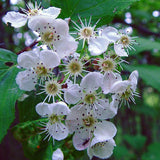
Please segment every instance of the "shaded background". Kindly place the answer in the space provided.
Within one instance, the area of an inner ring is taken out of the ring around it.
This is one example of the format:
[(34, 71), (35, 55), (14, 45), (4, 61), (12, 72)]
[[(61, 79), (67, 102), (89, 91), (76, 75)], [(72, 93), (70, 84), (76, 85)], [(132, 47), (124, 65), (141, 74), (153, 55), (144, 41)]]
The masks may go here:
[[(126, 79), (132, 70), (138, 69), (140, 75), (137, 92), (138, 91), (141, 98), (136, 98), (136, 105), (131, 104), (129, 109), (127, 106), (122, 106), (119, 110), (118, 115), (113, 120), (118, 130), (115, 140), (117, 145), (114, 150), (114, 154), (109, 160), (160, 160), (160, 120), (159, 116), (160, 112), (160, 40), (160, 1), (154, 0), (141, 0), (128, 5), (125, 9), (119, 9), (118, 6), (114, 7), (113, 14), (104, 16), (98, 25), (100, 26), (105, 24), (114, 26), (119, 29), (128, 30), (132, 36), (139, 36), (136, 39), (139, 44), (135, 47), (136, 51), (131, 51), (129, 57), (124, 59), (131, 63), (129, 66), (123, 65), (124, 71), (123, 69), (122, 74)], [(30, 97), (26, 99), (25, 103), (18, 103), (16, 106), (16, 119), (12, 124), (6, 136), (0, 145), (0, 159), (11, 160), (9, 159), (18, 160), (25, 160), (24, 155), (28, 157), (28, 159), (46, 159), (41, 157), (41, 154), (45, 151), (45, 155), (50, 154), (47, 147), (48, 142), (44, 142), (44, 147), (40, 148), (41, 144), (39, 140), (40, 137), (27, 137), (34, 126), (29, 124), (27, 120), (36, 120), (38, 117), (35, 112), (31, 117), (30, 114), (34, 112), (35, 100)], [(2, 21), (2, 17), (8, 10), (20, 10), (17, 8), (21, 7), (25, 8), (25, 4), (24, 1), (8, 0), (5, 1), (1, 0), (0, 3), (0, 48), (5, 48), (14, 52), (17, 53), (34, 42), (35, 35), (30, 31), (28, 31), (27, 25), (18, 29), (15, 29), (10, 26), (6, 26)], [(45, 9), (51, 5), (62, 8), (62, 13), (60, 17), (64, 18), (68, 17), (75, 7), (70, 10), (69, 5), (71, 6), (71, 1), (53, 1), (45, 0), (41, 2)], [(65, 159), (87, 159), (86, 152), (76, 152), (70, 142), (66, 143), (64, 141), (60, 144), (65, 155)], [(20, 122), (26, 122), (25, 127), (20, 125), (21, 131), (12, 127)], [(93, 15), (93, 22), (101, 17)], [(84, 13), (86, 12), (81, 12), (81, 17), (90, 16)], [(110, 8), (110, 6), (104, 6), (107, 12)], [(92, 10), (90, 9), (88, 13), (89, 15)], [(23, 115), (27, 112), (26, 118)], [(73, 15), (73, 20), (77, 17)], [(24, 153), (23, 154), (22, 145), (24, 149)], [(30, 151), (27, 147), (31, 147)], [(70, 30), (73, 30), (72, 25)], [(29, 100), (30, 104), (26, 102)], [(26, 131), (24, 133), (23, 127)], [(116, 4), (116, 1), (112, 2)]]

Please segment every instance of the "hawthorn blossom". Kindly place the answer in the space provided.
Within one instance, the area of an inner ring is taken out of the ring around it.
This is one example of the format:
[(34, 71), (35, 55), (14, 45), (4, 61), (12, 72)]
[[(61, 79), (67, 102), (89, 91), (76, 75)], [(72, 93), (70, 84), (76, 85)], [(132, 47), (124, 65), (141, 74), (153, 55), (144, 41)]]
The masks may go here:
[(73, 137), (73, 143), (74, 147), (78, 150), (82, 150), (86, 149), (89, 145), (90, 141), (93, 137), (96, 137), (100, 142), (109, 140), (115, 136), (117, 130), (113, 123), (105, 120), (99, 120), (95, 118), (94, 117), (91, 112), (89, 113), (87, 113), (85, 108), (83, 107), (80, 108), (79, 105), (77, 105), (71, 108), (71, 112), (68, 115), (66, 121), (68, 128), (70, 132), (71, 133), (75, 132), (75, 133)]
[(44, 85), (40, 85), (44, 88), (40, 89), (43, 90), (39, 93), (37, 94), (41, 94), (43, 93), (47, 94), (47, 95), (44, 100), (43, 102), (45, 102), (47, 99), (48, 97), (48, 103), (52, 97), (52, 101), (55, 102), (55, 97), (57, 97), (57, 96), (62, 100), (63, 100), (61, 96), (62, 91), (61, 86), (61, 85), (58, 81), (58, 80), (51, 78), (53, 79), (50, 79), (46, 80)]
[(84, 63), (83, 64), (83, 60), (79, 58), (80, 56), (80, 54), (76, 53), (74, 53), (74, 54), (70, 56), (64, 60), (62, 61), (65, 63), (60, 65), (65, 66), (65, 70), (61, 71), (62, 72), (66, 72), (65, 74), (66, 78), (67, 76), (69, 77), (65, 80), (67, 80), (73, 77), (74, 85), (76, 82), (77, 77), (83, 77), (82, 72), (89, 72), (85, 70), (84, 71), (84, 66), (87, 62), (88, 64), (88, 61)]
[(99, 142), (99, 140), (95, 137), (94, 137), (91, 142), (88, 148), (87, 149), (87, 153), (91, 160), (93, 156), (95, 156), (102, 159), (106, 159), (110, 157), (113, 153), (113, 150), (116, 145), (113, 139), (110, 139), (106, 141)]
[(93, 73), (89, 73), (84, 77), (83, 78), (80, 84), (80, 87), (78, 84), (74, 84), (64, 90), (64, 97), (65, 101), (69, 104), (79, 104), (78, 106), (86, 109), (86, 112), (89, 113), (93, 112), (93, 116), (97, 118), (104, 119), (106, 119), (111, 118), (115, 116), (116, 112), (110, 104), (108, 99), (101, 98), (100, 94), (102, 93), (102, 92), (98, 90), (102, 85), (103, 75), (99, 73), (95, 72), (91, 72)]
[(135, 50), (132, 45), (137, 44), (135, 40), (133, 39), (136, 37), (131, 37), (125, 33), (123, 33), (119, 32), (116, 28), (112, 27), (106, 27), (102, 32), (102, 33), (105, 37), (109, 39), (110, 43), (114, 43), (114, 49), (117, 55), (120, 56), (128, 56), (129, 52), (129, 50), (133, 50), (131, 49)]
[(69, 114), (70, 112), (70, 110), (67, 105), (63, 102), (58, 102), (56, 103), (49, 104), (47, 103), (40, 103), (36, 105), (36, 111), (40, 116), (44, 117), (48, 117), (48, 121), (49, 120), (44, 126), (45, 127), (43, 132), (42, 133), (46, 132), (47, 133), (47, 137), (45, 138), (49, 137), (49, 140), (51, 136), (53, 139), (60, 140), (65, 139), (68, 135), (68, 128), (61, 122), (64, 120), (64, 116)]
[(103, 58), (98, 58), (95, 60), (99, 63), (93, 65), (96, 65), (98, 68), (99, 66), (100, 72), (106, 73), (105, 74), (109, 72), (113, 72), (115, 71), (119, 73), (120, 73), (117, 68), (119, 65), (121, 68), (122, 69), (121, 63), (124, 62), (128, 63), (126, 61), (121, 59), (120, 57), (116, 56), (110, 52), (109, 51), (108, 55), (104, 55)]
[(97, 24), (99, 21), (99, 19), (92, 27), (91, 24), (91, 16), (87, 25), (87, 21), (85, 18), (85, 22), (84, 24), (82, 20), (78, 15), (78, 17), (80, 21), (80, 25), (82, 26), (77, 25), (74, 21), (72, 21), (75, 25), (77, 27), (73, 27), (79, 32), (75, 33), (71, 33), (73, 34), (77, 34), (79, 37), (76, 39), (81, 40), (83, 39), (83, 47), (84, 49), (85, 42), (86, 40), (89, 44), (89, 41), (91, 37), (95, 37), (96, 35), (96, 33), (95, 28)]
[(60, 19), (54, 19), (50, 17), (40, 16), (36, 16), (31, 19), (28, 24), (29, 28), (33, 30), (34, 31), (38, 32), (41, 39), (42, 43), (46, 45), (52, 49), (57, 52), (60, 57), (61, 58), (65, 58), (63, 57), (68, 56), (76, 51), (77, 47), (77, 43), (72, 36), (69, 35), (69, 29), (68, 25), (64, 20)]
[(50, 50), (45, 50), (39, 51), (39, 49), (35, 50), (22, 52), (24, 53), (19, 54), (17, 59), (18, 65), (26, 69), (25, 71), (22, 71), (18, 73), (16, 78), (16, 82), (19, 86), (19, 88), (26, 91), (30, 91), (34, 89), (35, 87), (35, 85), (39, 79), (42, 81), (49, 77), (52, 73), (53, 75), (52, 70), (53, 68), (59, 65), (60, 61), (60, 59), (56, 52), (54, 52)]
[(60, 148), (57, 149), (57, 150), (53, 152), (52, 156), (52, 160), (63, 160), (64, 158), (63, 152), (62, 152)]
[(38, 5), (36, 1), (35, 4), (35, 6), (30, 2), (27, 4), (26, 5), (28, 9), (27, 10), (22, 8), (21, 9), (23, 13), (13, 11), (7, 12), (7, 13), (3, 18), (4, 23), (6, 23), (7, 25), (8, 22), (11, 23), (11, 26), (17, 28), (24, 26), (27, 22), (28, 18), (29, 20), (38, 15), (42, 15), (46, 17), (50, 17), (54, 19), (60, 14), (61, 10), (62, 9), (54, 7), (50, 7), (47, 9), (42, 9), (41, 4)]
[(123, 102), (129, 106), (129, 102), (132, 101), (133, 101), (134, 104), (135, 102), (134, 96), (138, 96), (138, 92), (137, 94), (136, 90), (138, 78), (138, 71), (134, 70), (136, 71), (133, 71), (129, 77), (129, 79), (123, 81), (120, 75), (118, 74), (116, 74), (116, 76), (112, 73), (110, 73), (107, 79), (107, 74), (104, 78), (104, 82), (103, 87), (104, 93), (114, 93), (118, 96), (116, 97), (121, 100), (121, 102), (120, 107)]

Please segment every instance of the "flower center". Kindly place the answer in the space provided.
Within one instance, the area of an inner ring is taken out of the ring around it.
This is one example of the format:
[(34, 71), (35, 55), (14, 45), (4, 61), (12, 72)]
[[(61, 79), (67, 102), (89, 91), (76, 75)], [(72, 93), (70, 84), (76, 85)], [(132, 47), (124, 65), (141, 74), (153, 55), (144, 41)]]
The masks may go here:
[(68, 71), (72, 74), (81, 73), (82, 71), (82, 66), (83, 66), (81, 62), (75, 60), (71, 60), (71, 61), (68, 65), (67, 67)]
[(92, 146), (93, 149), (100, 149), (96, 147), (105, 147), (103, 146), (107, 143), (105, 142), (99, 142)]
[(38, 10), (36, 9), (29, 9), (28, 12), (29, 12), (29, 16), (33, 16), (38, 15)]
[(121, 43), (125, 46), (125, 45), (129, 45), (130, 41), (128, 37), (129, 36), (123, 35), (120, 40)]
[(45, 89), (47, 94), (51, 95), (55, 95), (59, 92), (59, 88), (60, 88), (58, 83), (57, 83), (53, 81), (47, 81), (45, 85)]
[(54, 37), (54, 33), (52, 32), (44, 32), (46, 33), (42, 34), (41, 38), (43, 39), (41, 40), (47, 43), (49, 43), (53, 41)]
[(132, 94), (132, 92), (130, 86), (128, 86), (125, 92), (121, 94), (123, 95), (121, 97), (126, 100), (128, 101)]
[(95, 121), (93, 117), (89, 116), (85, 119), (83, 119), (83, 122), (86, 127), (90, 127), (94, 125)]
[(102, 65), (102, 70), (105, 72), (110, 71), (115, 69), (115, 65), (113, 60), (112, 59), (108, 59), (103, 61), (102, 60), (101, 67)]
[(35, 70), (36, 74), (40, 77), (44, 77), (47, 76), (48, 72), (47, 68), (46, 68), (42, 65), (38, 65)]
[(84, 98), (84, 101), (88, 104), (93, 104), (95, 102), (96, 98), (94, 94), (86, 94)]
[(59, 117), (57, 115), (53, 114), (52, 114), (49, 118), (50, 123), (53, 124), (55, 124), (58, 120), (59, 122)]
[(89, 38), (93, 33), (93, 31), (91, 27), (86, 27), (81, 30), (81, 35), (86, 38)]

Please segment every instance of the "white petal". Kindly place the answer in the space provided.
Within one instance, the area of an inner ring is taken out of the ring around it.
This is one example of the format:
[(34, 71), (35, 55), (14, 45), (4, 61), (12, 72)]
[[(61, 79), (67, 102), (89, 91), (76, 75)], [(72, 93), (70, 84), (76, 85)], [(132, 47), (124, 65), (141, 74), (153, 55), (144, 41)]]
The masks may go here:
[(112, 27), (106, 27), (106, 28), (102, 30), (102, 36), (106, 38), (111, 42), (116, 42), (120, 37), (119, 33), (118, 35), (118, 30), (116, 28)]
[(78, 129), (76, 128), (83, 125), (83, 122), (82, 118), (83, 118), (87, 115), (86, 112), (85, 107), (81, 105), (77, 105), (71, 108), (71, 112), (67, 115), (66, 121), (66, 125), (67, 125), (70, 132), (71, 133), (72, 133)]
[(114, 49), (117, 55), (120, 56), (126, 56), (127, 58), (128, 55), (124, 48), (122, 44), (114, 44)]
[(118, 81), (122, 81), (121, 75), (117, 73), (109, 72), (107, 73), (105, 73), (103, 80), (102, 91), (103, 89), (104, 94), (108, 94), (109, 93), (111, 88), (114, 83)]
[(12, 12), (8, 12), (3, 18), (3, 22), (7, 24), (8, 22), (11, 23), (11, 26), (17, 28), (18, 28), (25, 25), (27, 21), (27, 16), (24, 14), (22, 14), (18, 12), (10, 11)]
[(50, 124), (49, 131), (50, 135), (52, 135), (53, 139), (55, 139), (59, 141), (60, 140), (65, 139), (68, 135), (68, 128), (62, 123), (56, 123), (51, 125)]
[(36, 64), (40, 62), (39, 56), (36, 51), (26, 51), (24, 52), (19, 55), (18, 56), (17, 61), (20, 66), (26, 68), (27, 69), (31, 69), (29, 68), (34, 67), (38, 65)]
[(53, 113), (57, 115), (68, 115), (70, 111), (70, 110), (66, 103), (62, 102), (58, 102), (56, 103), (50, 104), (49, 108), (51, 108), (52, 112)]
[(90, 140), (89, 133), (88, 129), (86, 132), (86, 129), (82, 129), (80, 130), (78, 131), (80, 132), (76, 132), (73, 137), (73, 144), (76, 150), (83, 150), (87, 148), (89, 144)]
[(35, 74), (34, 75), (31, 71), (25, 70), (27, 71), (22, 71), (18, 73), (16, 78), (16, 82), (19, 86), (19, 87), (21, 90), (30, 91), (35, 89), (35, 85), (37, 81), (37, 78)]
[(98, 37), (94, 38), (90, 38), (89, 43), (88, 50), (89, 50), (91, 55), (94, 56), (100, 55), (101, 54), (107, 50), (109, 43), (109, 41), (105, 38), (101, 37)]
[(114, 107), (109, 104), (109, 100), (98, 99), (96, 104), (97, 110), (93, 111), (96, 113), (96, 118), (99, 119), (109, 119), (114, 117), (117, 113), (117, 109), (114, 108), (116, 107)]
[(48, 68), (53, 68), (59, 65), (60, 63), (60, 59), (56, 52), (54, 52), (50, 50), (43, 50), (42, 52), (41, 50), (40, 57), (40, 61), (43, 62), (44, 66)]
[(94, 134), (96, 138), (100, 141), (105, 141), (110, 139), (114, 137), (117, 131), (117, 130), (115, 126), (112, 122), (106, 121), (101, 121), (103, 122), (98, 122), (96, 125), (96, 127), (94, 131)]
[(31, 29), (38, 32), (42, 32), (51, 31), (56, 32), (57, 35), (60, 35), (61, 38), (61, 35), (63, 39), (63, 36), (67, 36), (69, 31), (69, 29), (68, 25), (64, 20), (60, 19), (54, 19), (51, 17), (44, 16), (40, 15), (42, 16), (35, 16), (30, 19), (29, 18), (28, 27)]
[(109, 141), (100, 142), (99, 144), (98, 140), (96, 144), (95, 141), (94, 144), (93, 142), (97, 138), (96, 137), (92, 140), (93, 145), (92, 143), (91, 145), (93, 147), (90, 147), (90, 149), (93, 155), (99, 158), (104, 159), (109, 158), (113, 153), (114, 146), (116, 146), (116, 145), (113, 139), (107, 140)]
[(61, 9), (56, 7), (50, 7), (46, 9), (43, 9), (42, 14), (47, 16), (51, 16), (53, 18), (57, 18), (61, 11)]
[(76, 42), (74, 38), (71, 36), (69, 35), (65, 37), (58, 41), (56, 41), (54, 42), (54, 46), (56, 51), (60, 57), (61, 58), (65, 58), (63, 57), (68, 56), (74, 53), (76, 50), (78, 46), (78, 42)]
[(81, 100), (82, 95), (81, 86), (80, 88), (78, 84), (73, 84), (75, 85), (72, 85), (67, 89), (64, 91), (64, 97), (65, 101), (69, 104), (74, 104)]
[(52, 160), (63, 160), (64, 158), (63, 152), (62, 152), (60, 148), (57, 149), (57, 150), (53, 152), (52, 156)]
[(138, 71), (136, 70), (134, 71), (133, 71), (129, 77), (129, 82), (130, 80), (132, 84), (132, 88), (134, 92), (135, 91), (137, 86), (138, 76)]
[(48, 103), (44, 103), (42, 102), (36, 105), (36, 112), (41, 116), (46, 116), (50, 114), (49, 105)]
[(103, 75), (98, 72), (91, 72), (89, 73), (84, 77), (83, 78), (80, 85), (84, 90), (88, 92), (96, 90), (101, 86), (102, 86)]
[(113, 84), (110, 90), (111, 93), (121, 93), (125, 92), (128, 86), (131, 86), (131, 82), (127, 80), (123, 81), (118, 81)]

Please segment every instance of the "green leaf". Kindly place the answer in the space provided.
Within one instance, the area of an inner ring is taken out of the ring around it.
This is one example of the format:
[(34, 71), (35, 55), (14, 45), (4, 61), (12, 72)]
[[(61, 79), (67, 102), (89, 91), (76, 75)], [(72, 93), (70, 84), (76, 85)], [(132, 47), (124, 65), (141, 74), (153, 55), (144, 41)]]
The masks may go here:
[(124, 137), (123, 137), (126, 142), (134, 149), (137, 151), (143, 150), (142, 149), (144, 146), (146, 141), (146, 137), (141, 135), (126, 135), (128, 134), (124, 135)]
[[(9, 67), (8, 64), (15, 64), (16, 62), (17, 55), (10, 51), (4, 49), (0, 49), (0, 96), (0, 119), (0, 143), (5, 135), (10, 125), (14, 119), (15, 117), (15, 103), (18, 98), (22, 93), (24, 91), (19, 90), (19, 89), (15, 81), (15, 78), (19, 70), (16, 66)], [(7, 62), (11, 62), (10, 63), (6, 64)]]
[(6, 62), (13, 62), (15, 65), (17, 60), (17, 55), (14, 53), (8, 50), (0, 48), (0, 61), (4, 63), (3, 64)]
[(160, 146), (160, 143), (153, 143), (149, 145), (148, 148), (148, 152), (145, 152), (142, 156), (142, 160), (159, 160), (160, 158), (160, 154), (159, 150)]
[(18, 98), (22, 93), (22, 91), (20, 91), (15, 81), (15, 78), (19, 70), (15, 67), (17, 66), (13, 66), (5, 71), (0, 77), (0, 96), (1, 94), (0, 101), (0, 130), (1, 128), (0, 137), (0, 142), (4, 136), (7, 132), (7, 130), (9, 127), (12, 121), (14, 120), (15, 116), (15, 103)]
[(131, 55), (133, 55), (139, 53), (143, 51), (146, 51), (155, 49), (160, 50), (160, 43), (149, 39), (142, 38), (139, 38), (135, 39), (138, 44), (139, 45), (135, 45), (132, 47), (134, 47), (136, 51), (132, 50), (128, 53)]
[(139, 74), (139, 75), (146, 84), (151, 86), (159, 91), (160, 91), (160, 67), (158, 66), (152, 65), (148, 65), (144, 64), (142, 65), (138, 65), (134, 66), (128, 65), (122, 65), (124, 66), (124, 70), (125, 69), (132, 72), (134, 70), (138, 70)]
[(63, 18), (65, 18), (70, 17), (74, 19), (76, 18), (77, 20), (77, 14), (78, 14), (83, 17), (85, 16), (86, 17), (92, 16), (93, 19), (98, 19), (104, 17), (108, 17), (104, 20), (106, 21), (105, 24), (111, 20), (109, 17), (112, 17), (120, 11), (124, 10), (125, 9), (134, 2), (138, 0), (57, 0), (55, 1), (51, 1), (51, 5), (61, 8), (62, 10), (60, 17)]
[(47, 136), (44, 132), (44, 134), (40, 134), (42, 127), (40, 124), (40, 122), (46, 123), (49, 120), (45, 119), (41, 119), (33, 121), (29, 121), (22, 123), (21, 123), (15, 126), (12, 130), (13, 134), (16, 139), (22, 143), (23, 148), (25, 156), (31, 160), (51, 160), (52, 155), (53, 151), (53, 146), (52, 148), (53, 143), (52, 139), (49, 141), (43, 139)]

